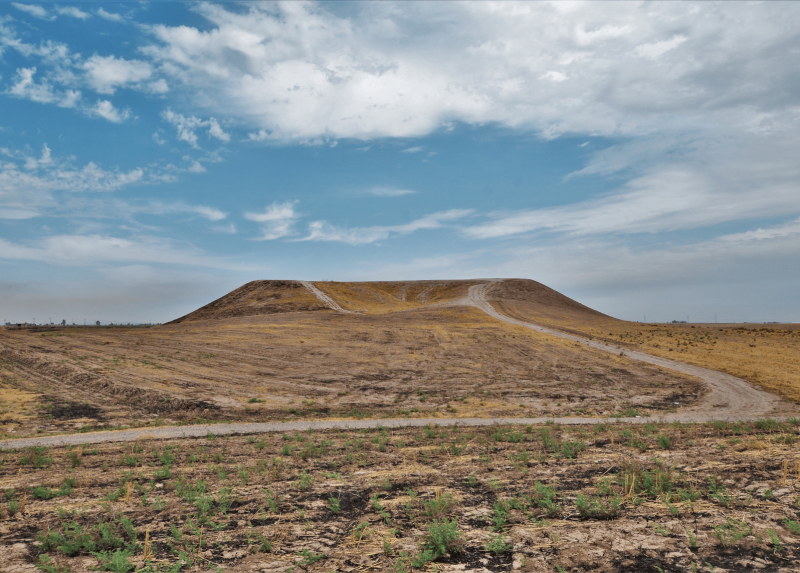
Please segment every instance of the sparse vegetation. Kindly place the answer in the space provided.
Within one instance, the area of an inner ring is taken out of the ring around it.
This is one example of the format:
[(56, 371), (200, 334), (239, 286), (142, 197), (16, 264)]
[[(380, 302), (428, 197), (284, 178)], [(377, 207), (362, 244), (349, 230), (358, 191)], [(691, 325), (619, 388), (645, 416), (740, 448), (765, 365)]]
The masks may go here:
[[(745, 475), (750, 480), (783, 480), (783, 459), (793, 460), (795, 444), (771, 439), (799, 428), (783, 422), (647, 425), (636, 427), (502, 426), (470, 429), (437, 427), (394, 429), (371, 429), (259, 436), (258, 441), (236, 436), (167, 441), (144, 449), (123, 444), (102, 444), (77, 467), (71, 469), (69, 448), (52, 448), (40, 454), (53, 458), (49, 466), (35, 468), (27, 452), (7, 453), (2, 470), (11, 483), (0, 495), (6, 528), (37, 528), (40, 572), (82, 571), (79, 565), (88, 559), (100, 570), (130, 572), (139, 567), (147, 538), (154, 573), (185, 569), (198, 565), (229, 568), (251, 552), (263, 559), (334, 570), (364, 562), (383, 569), (409, 571), (446, 559), (450, 563), (468, 562), (477, 551), (491, 557), (494, 568), (509, 568), (519, 531), (535, 531), (535, 544), (556, 556), (562, 566), (579, 566), (573, 555), (583, 555), (592, 543), (571, 541), (574, 531), (604, 531), (624, 537), (624, 530), (644, 517), (654, 524), (636, 535), (650, 536), (648, 543), (687, 547), (717, 564), (717, 551), (765, 547), (764, 559), (795, 559), (800, 526), (781, 512), (796, 512), (793, 499), (770, 499), (731, 485)], [(702, 452), (704, 463), (711, 456), (728, 462), (712, 465), (718, 473), (703, 475), (681, 471), (700, 455), (688, 442), (712, 443), (733, 438), (771, 444), (771, 455), (756, 466), (731, 461), (763, 454), (762, 448)], [(105, 461), (117, 462), (126, 455), (141, 456), (143, 462), (135, 467), (118, 464), (115, 473), (103, 470)], [(775, 525), (756, 530), (746, 518), (755, 507)], [(658, 458), (656, 444), (666, 431), (674, 438), (669, 458)], [(680, 557), (663, 558), (657, 563), (664, 571), (692, 567)], [(80, 495), (91, 503), (70, 509), (60, 507), (80, 484)], [(563, 444), (584, 441), (585, 446), (571, 458), (563, 455)], [(385, 434), (391, 444), (402, 439), (407, 448), (379, 450)], [(307, 444), (324, 445), (315, 457), (301, 455)], [(621, 555), (613, 552), (593, 564), (596, 569)], [(647, 451), (628, 443), (635, 438), (651, 446)], [(39, 485), (23, 485), (28, 475), (36, 474)], [(324, 545), (307, 546), (309, 537), (326, 540)], [(172, 474), (156, 480), (157, 473), (169, 467)], [(522, 549), (524, 559), (533, 559), (539, 554)], [(40, 523), (34, 516), (42, 513), (53, 517)], [(463, 449), (458, 456), (451, 451), (454, 441)], [(289, 456), (279, 454), (286, 444), (292, 444)], [(624, 558), (636, 558), (637, 550), (626, 550)], [(792, 465), (786, 481), (798, 479)], [(58, 476), (67, 467), (68, 478)]]

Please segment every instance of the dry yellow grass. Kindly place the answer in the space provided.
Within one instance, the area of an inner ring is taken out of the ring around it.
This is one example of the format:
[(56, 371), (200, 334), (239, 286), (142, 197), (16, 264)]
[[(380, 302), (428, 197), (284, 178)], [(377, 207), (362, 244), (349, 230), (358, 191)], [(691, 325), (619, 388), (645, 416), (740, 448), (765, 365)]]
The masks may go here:
[(24, 421), (29, 416), (35, 415), (33, 408), (35, 401), (39, 396), (38, 394), (4, 386), (0, 386), (0, 423), (4, 424), (8, 424), (15, 421)]
[(314, 285), (332, 298), (343, 308), (373, 314), (383, 314), (419, 308), (456, 300), (465, 297), (470, 286), (477, 283), (460, 281), (431, 283), (421, 282), (364, 282), (358, 283), (336, 282), (319, 282)]
[(616, 342), (655, 355), (735, 375), (786, 398), (800, 403), (800, 324), (765, 324), (659, 324), (628, 322), (600, 316), (587, 316), (575, 313), (544, 313), (530, 305), (500, 302), (494, 304), (497, 309), (507, 315), (574, 333)]
[(669, 358), (728, 373), (747, 380), (791, 400), (800, 401), (800, 327), (796, 325), (712, 325), (660, 325), (620, 322), (602, 327), (591, 327), (584, 330), (598, 337), (612, 338), (632, 345), (651, 354)]

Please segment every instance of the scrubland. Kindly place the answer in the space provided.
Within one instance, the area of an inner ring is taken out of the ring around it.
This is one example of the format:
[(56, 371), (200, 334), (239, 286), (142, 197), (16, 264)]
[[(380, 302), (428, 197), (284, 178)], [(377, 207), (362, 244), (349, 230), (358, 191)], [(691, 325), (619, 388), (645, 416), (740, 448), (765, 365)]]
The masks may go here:
[(800, 548), (800, 454), (797, 443), (798, 421), (762, 420), (754, 423), (650, 424), (639, 427), (611, 424), (593, 426), (523, 425), (470, 428), (430, 426), (410, 429), (315, 432), (175, 440), (51, 449), (37, 448), (2, 454), (0, 549), (6, 572), (34, 571), (86, 573), (93, 570), (157, 572), (180, 571), (429, 571), (684, 571), (795, 570)]

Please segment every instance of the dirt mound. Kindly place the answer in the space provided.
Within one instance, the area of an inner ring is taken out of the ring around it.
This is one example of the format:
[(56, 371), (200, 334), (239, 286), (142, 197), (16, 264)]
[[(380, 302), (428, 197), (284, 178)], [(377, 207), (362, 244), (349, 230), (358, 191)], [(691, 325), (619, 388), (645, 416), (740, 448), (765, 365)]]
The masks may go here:
[(199, 320), (216, 319), (308, 311), (330, 310), (298, 281), (266, 280), (252, 281), (191, 313), (172, 321), (168, 324), (191, 322)]
[(487, 298), (500, 312), (513, 318), (565, 328), (576, 327), (617, 320), (588, 307), (536, 281), (524, 279), (506, 279), (492, 283), (488, 290)]

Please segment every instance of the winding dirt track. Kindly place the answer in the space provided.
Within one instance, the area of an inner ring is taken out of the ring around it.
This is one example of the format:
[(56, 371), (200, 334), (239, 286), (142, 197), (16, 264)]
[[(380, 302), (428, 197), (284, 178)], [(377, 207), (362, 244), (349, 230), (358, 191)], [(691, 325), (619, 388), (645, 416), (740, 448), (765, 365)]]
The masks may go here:
[[(744, 420), (762, 418), (770, 415), (783, 402), (777, 397), (755, 388), (742, 379), (716, 371), (610, 345), (508, 317), (498, 312), (486, 298), (487, 290), (496, 280), (470, 287), (467, 298), (446, 305), (463, 305), (474, 306), (496, 319), (568, 340), (599, 350), (616, 354), (623, 352), (627, 358), (644, 362), (699, 378), (708, 385), (710, 392), (699, 404), (680, 413), (663, 415), (658, 421), (703, 422), (713, 420)], [(136, 429), (0, 441), (0, 451), (33, 446), (58, 446), (110, 442), (191, 437), (202, 437), (210, 433), (217, 435), (336, 429), (359, 428), (424, 426), (429, 424), (475, 426), (499, 424), (552, 422), (572, 425), (606, 423), (608, 418), (569, 417), (565, 418), (443, 418), (407, 419), (304, 421), (276, 423), (237, 423)], [(302, 281), (303, 285), (332, 310), (349, 313), (309, 282)], [(654, 420), (650, 418), (618, 418), (623, 423), (646, 423)]]
[(783, 402), (778, 397), (753, 387), (746, 381), (728, 374), (668, 359), (662, 358), (577, 336), (508, 317), (498, 312), (486, 299), (486, 291), (494, 281), (469, 287), (468, 304), (478, 308), (496, 319), (564, 339), (573, 341), (598, 350), (616, 354), (623, 352), (627, 358), (644, 362), (693, 376), (702, 380), (708, 385), (710, 392), (699, 404), (679, 414), (669, 414), (664, 417), (664, 421), (679, 421), (700, 422), (712, 420), (738, 420), (755, 419), (769, 415)]

